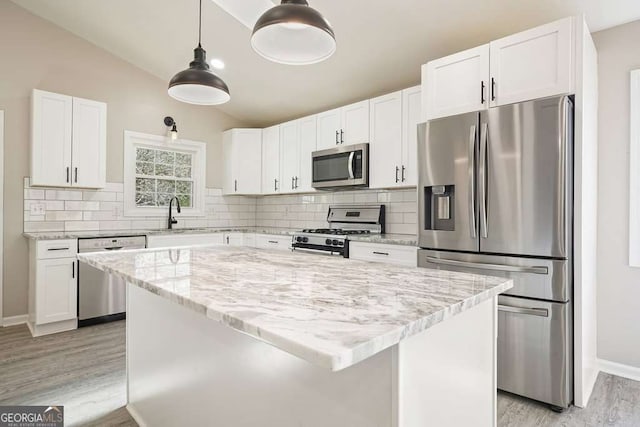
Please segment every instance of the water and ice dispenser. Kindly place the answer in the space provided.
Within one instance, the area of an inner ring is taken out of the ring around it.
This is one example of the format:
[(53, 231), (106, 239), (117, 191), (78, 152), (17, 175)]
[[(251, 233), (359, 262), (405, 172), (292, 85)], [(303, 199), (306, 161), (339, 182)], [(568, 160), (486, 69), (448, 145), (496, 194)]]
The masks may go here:
[(425, 222), (424, 226), (426, 230), (432, 230), (455, 231), (455, 185), (438, 185), (434, 186), (424, 187), (425, 218)]

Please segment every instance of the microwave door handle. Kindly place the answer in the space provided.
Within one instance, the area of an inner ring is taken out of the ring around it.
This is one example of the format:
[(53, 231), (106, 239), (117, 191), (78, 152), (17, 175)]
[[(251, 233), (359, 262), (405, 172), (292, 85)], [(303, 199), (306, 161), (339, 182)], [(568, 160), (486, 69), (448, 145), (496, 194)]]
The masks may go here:
[(477, 235), (476, 230), (477, 230), (476, 217), (476, 210), (475, 167), (475, 157), (476, 135), (476, 126), (472, 125), (470, 128), (468, 151), (468, 160), (469, 164), (468, 168), (469, 184), (469, 218), (471, 238), (476, 239)]
[(353, 163), (355, 155), (355, 151), (352, 151), (349, 155), (348, 164), (348, 168), (349, 178), (354, 180)]

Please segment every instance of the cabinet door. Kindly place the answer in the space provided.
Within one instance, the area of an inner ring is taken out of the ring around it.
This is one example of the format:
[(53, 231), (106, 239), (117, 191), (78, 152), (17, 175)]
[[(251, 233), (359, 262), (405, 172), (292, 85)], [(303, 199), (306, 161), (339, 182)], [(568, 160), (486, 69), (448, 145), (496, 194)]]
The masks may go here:
[(341, 143), (346, 145), (353, 144), (365, 143), (369, 142), (369, 136), (370, 129), (369, 122), (370, 118), (369, 109), (369, 100), (365, 100), (357, 103), (346, 106), (342, 108), (342, 132), (340, 136)]
[(107, 107), (105, 103), (73, 97), (72, 171), (72, 186), (95, 188), (104, 188), (106, 181), (106, 125)]
[(234, 152), (236, 157), (235, 161), (238, 167), (237, 171), (238, 189), (237, 193), (250, 195), (261, 194), (261, 187), (262, 141), (262, 129), (238, 129), (237, 134), (234, 138)]
[(280, 125), (263, 129), (262, 140), (262, 194), (273, 194), (278, 193), (281, 184), (280, 179)]
[(72, 160), (71, 153), (73, 101), (73, 97), (33, 89), (32, 98), (32, 105), (31, 162), (31, 185), (38, 186), (47, 186), (66, 187), (71, 185), (71, 166)]
[(400, 179), (402, 156), (402, 91), (389, 94), (370, 100), (370, 134), (371, 138), (370, 145), (370, 187), (375, 188), (386, 188), (400, 185)]
[(417, 185), (418, 166), (417, 155), (417, 125), (422, 122), (422, 118), (421, 85), (416, 87), (405, 89), (402, 93), (402, 119), (403, 123), (402, 142), (402, 162), (403, 168), (401, 171), (401, 181), (403, 185), (409, 186), (413, 186)]
[(36, 324), (42, 324), (72, 319), (77, 318), (77, 266), (75, 258), (63, 258), (55, 259), (37, 260), (36, 287)]
[(314, 191), (312, 184), (312, 154), (316, 149), (316, 137), (317, 133), (316, 124), (316, 116), (311, 116), (298, 120), (299, 140), (300, 140), (299, 167), (298, 181), (296, 190), (299, 192), (309, 192)]
[(317, 115), (317, 149), (320, 150), (326, 149), (334, 147), (340, 143), (340, 130), (342, 126), (342, 117), (341, 109), (336, 109), (324, 112)]
[(423, 108), (428, 120), (440, 117), (450, 116), (484, 109), (488, 107), (489, 83), (489, 45), (484, 45), (479, 47), (471, 49), (429, 62), (423, 66), (422, 71)]
[(281, 125), (280, 129), (281, 145), (281, 192), (285, 192), (290, 193), (296, 190), (295, 176), (299, 176), (300, 143), (299, 142), (299, 130), (297, 121), (292, 121)]
[(234, 150), (236, 146), (233, 144), (234, 138), (234, 130), (229, 130), (223, 133), (223, 194), (227, 195), (236, 193), (236, 179), (235, 175), (237, 167), (234, 163), (236, 156)]
[(572, 27), (573, 17), (561, 20), (491, 42), (491, 75), (495, 82), (491, 106), (497, 106), (556, 95), (573, 92), (573, 70)]

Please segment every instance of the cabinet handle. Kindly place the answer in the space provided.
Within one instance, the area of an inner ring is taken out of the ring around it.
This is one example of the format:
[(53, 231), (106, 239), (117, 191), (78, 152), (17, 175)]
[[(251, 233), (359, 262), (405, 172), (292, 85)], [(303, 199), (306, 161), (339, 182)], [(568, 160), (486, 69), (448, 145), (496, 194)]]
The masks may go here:
[(68, 247), (61, 247), (57, 248), (49, 248), (46, 250), (51, 251), (57, 251), (70, 250), (70, 248)]
[(66, 169), (66, 182), (69, 183), (70, 175), (70, 169), (68, 166)]
[(294, 182), (294, 177), (291, 177), (291, 188), (292, 190), (295, 189)]
[(296, 175), (295, 180), (295, 189), (299, 188), (298, 187), (298, 178)]
[(401, 181), (404, 182), (405, 182), (405, 171), (406, 169), (404, 165), (403, 164), (401, 171)]
[(495, 100), (496, 99), (495, 94), (495, 80), (492, 76), (491, 81), (491, 100)]
[(276, 179), (274, 179), (274, 191), (278, 191), (278, 188), (277, 183), (278, 185), (278, 180)]
[(234, 180), (234, 191), (236, 192), (238, 191), (237, 180)]
[(485, 95), (484, 97), (485, 91), (485, 84), (483, 80), (481, 82), (481, 104), (484, 104), (485, 102)]
[(230, 241), (230, 237), (228, 236), (226, 236), (226, 244), (228, 245)]
[(371, 253), (378, 255), (390, 256), (389, 255), (389, 253), (383, 252), (374, 251)]
[(75, 177), (75, 179), (74, 180), (76, 184), (78, 181), (78, 169), (76, 166), (74, 171)]
[(269, 240), (268, 243), (274, 244), (278, 244), (278, 241)]
[(395, 182), (398, 183), (399, 181), (399, 168), (397, 165), (395, 168)]
[(340, 131), (340, 138), (341, 144), (344, 144), (344, 137), (343, 139), (344, 132), (342, 128)]
[(72, 262), (72, 278), (76, 279), (75, 278), (75, 262), (76, 261)]
[(336, 130), (336, 138), (335, 136), (336, 145), (340, 144), (339, 143), (339, 138), (338, 140), (339, 134), (338, 130)]

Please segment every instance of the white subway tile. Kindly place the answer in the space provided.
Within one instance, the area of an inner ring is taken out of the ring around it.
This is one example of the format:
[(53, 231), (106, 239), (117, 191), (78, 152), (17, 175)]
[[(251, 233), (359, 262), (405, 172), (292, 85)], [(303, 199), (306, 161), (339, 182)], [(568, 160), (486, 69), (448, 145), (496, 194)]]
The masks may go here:
[(354, 199), (356, 203), (371, 203), (376, 202), (378, 201), (378, 197), (376, 193), (363, 193), (361, 194), (356, 194)]
[(101, 221), (100, 220), (99, 225), (100, 230), (130, 230), (132, 227), (131, 221)]
[(404, 196), (403, 200), (406, 202), (416, 202), (417, 200), (417, 190), (413, 189), (414, 190), (408, 190), (404, 192)]
[(118, 194), (114, 192), (96, 191), (83, 191), (83, 200), (88, 201), (116, 201), (116, 194)]
[(83, 214), (83, 220), (88, 221), (113, 221), (118, 219), (118, 218), (113, 211), (84, 211)]
[(100, 229), (98, 221), (65, 221), (64, 224), (64, 231), (91, 231)]
[(100, 209), (100, 206), (99, 202), (89, 201), (65, 201), (65, 210), (82, 211), (96, 211)]
[(24, 232), (45, 232), (64, 231), (64, 222), (48, 222), (45, 221), (41, 222), (24, 222)]
[(124, 193), (120, 192), (116, 193), (116, 200), (120, 202), (123, 202), (124, 200)]
[(414, 224), (388, 224), (386, 227), (386, 233), (394, 234), (398, 234), (417, 235), (417, 226)]
[(106, 183), (105, 187), (102, 191), (119, 192), (123, 192), (124, 190), (124, 184), (122, 183)]
[(47, 221), (80, 221), (84, 218), (81, 211), (47, 211), (45, 217)]
[(64, 190), (46, 190), (46, 200), (64, 200), (66, 201), (71, 200), (82, 200), (82, 191)]
[(404, 213), (403, 216), (403, 222), (406, 224), (417, 224), (417, 213)]
[(343, 194), (337, 193), (333, 195), (333, 202), (336, 203), (354, 203), (354, 195), (350, 193), (345, 193)]
[(24, 192), (24, 198), (25, 200), (29, 199), (34, 200), (41, 200), (45, 199), (45, 191), (40, 189), (25, 189)]

